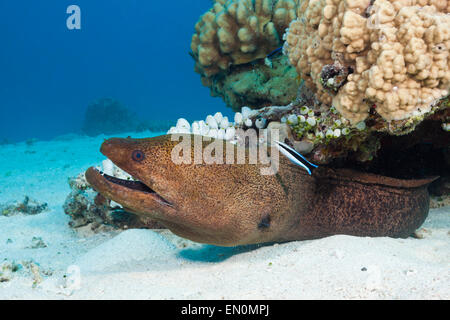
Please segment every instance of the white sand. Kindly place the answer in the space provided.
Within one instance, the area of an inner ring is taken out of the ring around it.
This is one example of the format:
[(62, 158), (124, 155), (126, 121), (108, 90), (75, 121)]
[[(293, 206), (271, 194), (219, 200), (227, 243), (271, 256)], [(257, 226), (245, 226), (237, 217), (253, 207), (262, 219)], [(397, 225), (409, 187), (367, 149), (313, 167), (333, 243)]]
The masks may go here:
[[(24, 266), (12, 274), (11, 281), (0, 282), (0, 299), (256, 299), (434, 299), (450, 299), (450, 207), (431, 210), (428, 218), (423, 227), (428, 230), (423, 239), (360, 238), (347, 236), (335, 236), (318, 240), (286, 243), (278, 245), (226, 248), (197, 244), (174, 236), (167, 231), (135, 230), (113, 233), (91, 234), (76, 232), (68, 227), (69, 218), (63, 212), (62, 205), (69, 192), (67, 178), (77, 174), (91, 165), (99, 164), (104, 158), (98, 151), (103, 138), (74, 137), (74, 139), (48, 142), (38, 142), (31, 146), (24, 144), (0, 146), (0, 203), (13, 200), (22, 200), (24, 195), (49, 204), (50, 211), (33, 216), (0, 217), (0, 263), (14, 261)], [(30, 249), (33, 237), (41, 237), (48, 247)], [(144, 133), (133, 137), (151, 135)]]

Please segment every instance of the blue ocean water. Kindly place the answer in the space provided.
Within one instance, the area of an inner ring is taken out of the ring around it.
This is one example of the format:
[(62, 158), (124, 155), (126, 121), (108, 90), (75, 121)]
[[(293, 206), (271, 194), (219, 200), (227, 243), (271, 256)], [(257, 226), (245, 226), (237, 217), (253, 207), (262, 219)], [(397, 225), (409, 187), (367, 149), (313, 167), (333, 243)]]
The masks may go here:
[[(197, 19), (212, 6), (210, 0), (185, 1), (111, 0), (47, 0), (43, 1), (23, 0), (2, 0), (0, 4), (0, 38), (2, 42), (0, 53), (0, 140), (18, 141), (31, 138), (50, 139), (58, 135), (79, 131), (88, 103), (103, 97), (111, 97), (119, 100), (140, 116), (147, 119), (173, 119), (184, 117), (191, 120), (204, 119), (206, 115), (217, 111), (232, 114), (220, 98), (211, 98), (208, 88), (202, 87), (199, 75), (194, 72), (194, 63), (189, 54), (191, 38)], [(66, 12), (68, 5), (77, 5), (81, 10), (81, 30), (69, 30), (65, 23), (69, 16)]]

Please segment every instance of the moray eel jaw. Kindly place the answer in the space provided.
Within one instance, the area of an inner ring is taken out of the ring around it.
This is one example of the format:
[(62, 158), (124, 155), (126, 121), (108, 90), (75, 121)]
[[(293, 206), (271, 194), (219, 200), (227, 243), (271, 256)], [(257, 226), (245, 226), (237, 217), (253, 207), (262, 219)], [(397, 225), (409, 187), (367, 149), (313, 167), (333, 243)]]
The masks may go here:
[(145, 184), (139, 181), (129, 181), (110, 176), (100, 171), (93, 167), (90, 167), (85, 173), (87, 181), (90, 183), (93, 188), (109, 199), (112, 199), (121, 204), (130, 212), (138, 213), (142, 213), (141, 206), (136, 207), (135, 203), (145, 204), (145, 207), (153, 213), (164, 210), (169, 211), (174, 205), (166, 200)]

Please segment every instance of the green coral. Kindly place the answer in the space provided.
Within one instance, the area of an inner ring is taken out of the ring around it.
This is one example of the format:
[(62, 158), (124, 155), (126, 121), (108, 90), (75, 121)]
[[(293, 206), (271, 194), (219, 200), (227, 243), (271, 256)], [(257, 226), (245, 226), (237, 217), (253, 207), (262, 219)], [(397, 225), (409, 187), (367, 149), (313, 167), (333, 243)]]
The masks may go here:
[(320, 163), (325, 163), (337, 157), (345, 157), (350, 151), (355, 152), (355, 157), (360, 161), (367, 161), (371, 160), (380, 146), (378, 138), (371, 138), (371, 130), (364, 121), (352, 126), (349, 120), (341, 116), (335, 108), (319, 108), (315, 106), (302, 105), (295, 109), (291, 114), (284, 116), (281, 120), (289, 125), (296, 140), (306, 141), (312, 143), (315, 156), (314, 160)]
[(339, 116), (331, 111), (325, 112), (316, 112), (307, 106), (302, 106), (296, 111), (300, 114), (295, 113), (292, 115), (288, 116), (286, 122), (291, 128), (297, 139), (306, 138), (315, 144), (328, 144), (334, 140), (350, 134), (350, 133), (356, 129), (350, 127), (350, 124), (348, 120)]
[(299, 79), (296, 70), (290, 65), (286, 56), (279, 55), (270, 60), (266, 60), (262, 59), (249, 64), (232, 68), (227, 74), (219, 74), (209, 78), (203, 78), (203, 84), (211, 88), (211, 95), (220, 97), (235, 111), (239, 111), (244, 105), (254, 109), (272, 105), (286, 105), (296, 99), (299, 83)]

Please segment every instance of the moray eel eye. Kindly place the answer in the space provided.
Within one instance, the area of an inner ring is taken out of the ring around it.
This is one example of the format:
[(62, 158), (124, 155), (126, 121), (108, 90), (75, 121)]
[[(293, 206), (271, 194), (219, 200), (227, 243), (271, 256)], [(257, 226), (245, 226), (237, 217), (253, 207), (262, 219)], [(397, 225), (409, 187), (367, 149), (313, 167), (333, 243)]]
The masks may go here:
[(133, 151), (132, 155), (132, 159), (135, 161), (140, 162), (144, 160), (145, 158), (145, 153), (140, 150), (137, 150)]

